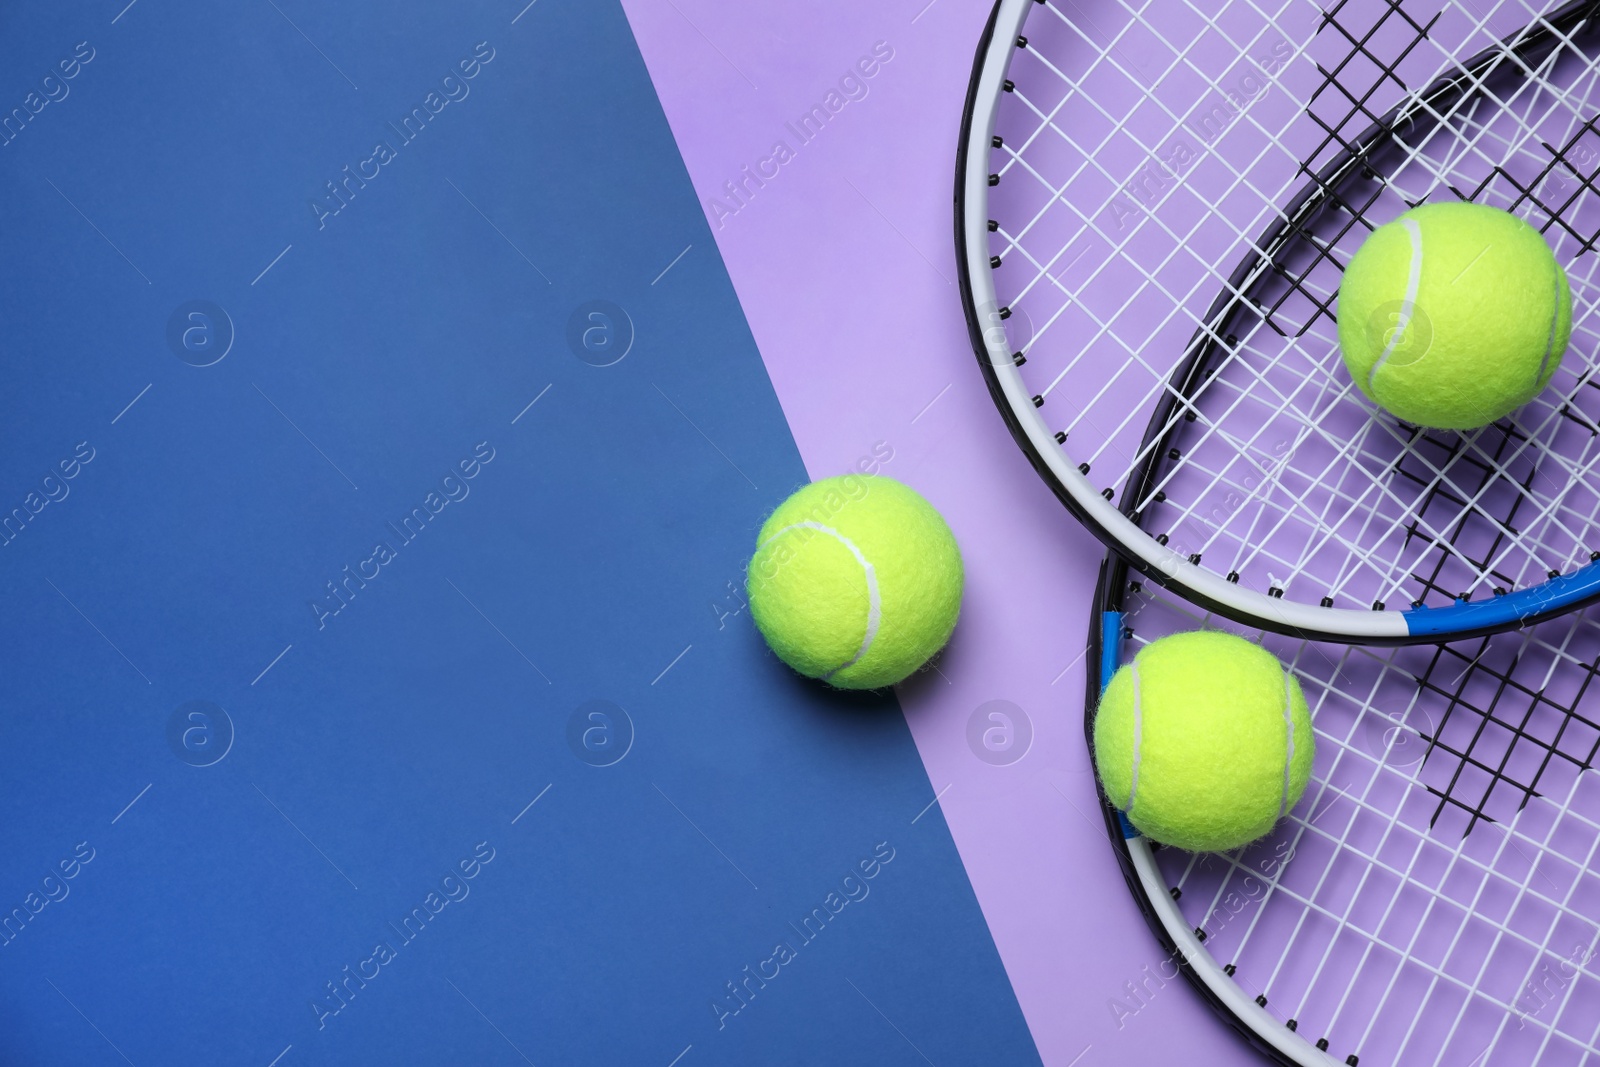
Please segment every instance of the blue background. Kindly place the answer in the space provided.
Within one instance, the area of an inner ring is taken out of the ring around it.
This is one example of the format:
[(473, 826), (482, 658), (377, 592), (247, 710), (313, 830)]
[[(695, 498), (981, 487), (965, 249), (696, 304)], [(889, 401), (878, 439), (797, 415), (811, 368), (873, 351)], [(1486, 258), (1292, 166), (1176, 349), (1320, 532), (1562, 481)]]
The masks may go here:
[[(736, 593), (759, 520), (806, 476), (620, 9), (613, 2), (313, 5), (285, 0), (228, 5), (121, 0), (0, 14), (0, 114), (10, 113), (83, 40), (95, 56), (0, 152), (3, 179), (0, 516), (17, 509), (84, 440), (95, 454), (1, 552), (0, 915), (11, 913), (81, 841), (95, 856), (0, 949), (0, 1061), (7, 1064), (422, 1063), (1023, 1063), (1037, 1058), (899, 709), (890, 695), (844, 696), (795, 678), (765, 651)], [(883, 841), (895, 857), (740, 1013), (721, 1020), (710, 1005), (781, 940)], [(338, 1013), (320, 1018), (311, 1004), (360, 961), (482, 841), (495, 859)], [(198, 299), (224, 308), (235, 334), (225, 359), (202, 368), (180, 359), (166, 339), (173, 310)], [(572, 313), (594, 299), (622, 308), (635, 336), (624, 360), (596, 368), (567, 342)], [(390, 130), (483, 40), (495, 56), (409, 145)], [(485, 440), (495, 455), (410, 545), (390, 530)], [(595, 699), (616, 704), (611, 742), (632, 744), (610, 767), (568, 742), (573, 713)], [(384, 139), (397, 153), (337, 214), (319, 219), (309, 205)], [(383, 539), (399, 552), (332, 617), (310, 607)], [(174, 709), (196, 699), (224, 708), (179, 744), (168, 740)]]

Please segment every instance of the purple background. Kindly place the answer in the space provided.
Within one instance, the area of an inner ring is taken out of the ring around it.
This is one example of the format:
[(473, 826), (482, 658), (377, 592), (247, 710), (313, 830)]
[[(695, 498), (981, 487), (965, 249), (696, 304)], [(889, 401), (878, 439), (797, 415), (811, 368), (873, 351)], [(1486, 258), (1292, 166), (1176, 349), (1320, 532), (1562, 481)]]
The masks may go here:
[[(626, 10), (809, 472), (817, 478), (845, 472), (892, 450), (880, 470), (920, 489), (946, 515), (960, 540), (969, 572), (964, 613), (952, 645), (936, 666), (899, 688), (902, 706), (1035, 1039), (1046, 1064), (1145, 1063), (1180, 1053), (1186, 1063), (1237, 1064), (1251, 1055), (1183, 983), (1151, 977), (1162, 955), (1125, 889), (1102, 827), (1082, 731), (1085, 625), (1100, 549), (1069, 517), (1024, 461), (991, 404), (970, 349), (955, 284), (951, 196), (960, 107), (989, 0), (897, 0), (868, 7), (843, 0), (812, 0), (800, 5), (748, 5), (706, 0), (625, 0)], [(969, 719), (995, 699), (1016, 704), (1033, 726), (1031, 748), (1008, 767), (981, 761), (969, 741)], [(807, 144), (791, 127), (882, 40), (894, 54)], [(779, 140), (793, 153), (761, 187), (747, 180), (742, 205), (724, 187), (773, 157)]]

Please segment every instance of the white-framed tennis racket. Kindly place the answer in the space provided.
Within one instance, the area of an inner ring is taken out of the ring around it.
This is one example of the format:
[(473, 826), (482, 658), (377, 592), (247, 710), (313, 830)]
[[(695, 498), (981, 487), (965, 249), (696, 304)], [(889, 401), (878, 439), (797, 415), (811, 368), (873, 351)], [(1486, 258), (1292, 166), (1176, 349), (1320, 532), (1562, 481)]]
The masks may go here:
[[(978, 50), (958, 149), (956, 223), (961, 289), (972, 340), (997, 405), (1029, 460), (1076, 517), (1150, 578), (1227, 617), (1277, 632), (1371, 644), (1423, 642), (1521, 627), (1600, 598), (1600, 382), (1596, 382), (1600, 142), (1600, 41), (1591, 0), (1551, 7), (1522, 0), (998, 0)], [(1524, 407), (1481, 431), (1421, 431), (1377, 410), (1355, 388), (1339, 359), (1335, 321), (1341, 271), (1369, 232), (1417, 203), (1468, 199), (1511, 210), (1542, 232), (1570, 278), (1573, 340), (1549, 388)]]

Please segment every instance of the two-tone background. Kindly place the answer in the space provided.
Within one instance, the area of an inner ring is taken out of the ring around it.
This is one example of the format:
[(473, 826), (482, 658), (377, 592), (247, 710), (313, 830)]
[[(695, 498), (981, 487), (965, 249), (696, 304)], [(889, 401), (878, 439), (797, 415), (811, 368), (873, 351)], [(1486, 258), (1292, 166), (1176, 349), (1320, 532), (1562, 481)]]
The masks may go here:
[[(1162, 964), (1104, 843), (1081, 731), (1085, 602), (1100, 554), (1034, 479), (993, 413), (967, 345), (954, 284), (949, 195), (961, 98), (986, 4), (957, 0), (752, 7), (700, 0), (309, 4), (78, 1), (0, 14), (0, 353), (0, 589), (0, 1064), (937, 1064), (1237, 1062), (1243, 1051)], [(743, 567), (763, 515), (804, 480), (857, 469), (902, 478), (944, 510), (962, 543), (970, 576), (964, 618), (946, 655), (892, 695), (842, 696), (796, 679), (764, 650), (741, 597)]]

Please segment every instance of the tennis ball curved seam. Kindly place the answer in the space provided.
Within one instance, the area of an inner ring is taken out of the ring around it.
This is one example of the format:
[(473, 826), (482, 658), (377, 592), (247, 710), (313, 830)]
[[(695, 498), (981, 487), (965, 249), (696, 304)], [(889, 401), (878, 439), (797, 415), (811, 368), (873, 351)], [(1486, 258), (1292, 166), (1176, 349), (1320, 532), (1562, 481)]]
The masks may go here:
[(1409, 237), (1411, 252), (1408, 268), (1407, 285), (1396, 326), (1390, 333), (1384, 349), (1368, 372), (1368, 392), (1376, 389), (1377, 374), (1388, 362), (1409, 328), (1415, 313), (1416, 299), (1420, 288), (1423, 250), (1421, 228), (1414, 218), (1401, 218), (1401, 222)]
[(1535, 381), (1544, 382), (1551, 358), (1554, 352), (1555, 341), (1561, 318), (1560, 312), (1562, 292), (1562, 283), (1565, 276), (1564, 271), (1560, 269), (1558, 263), (1558, 270), (1552, 277), (1552, 310), (1545, 351)]
[(1131, 819), (1133, 815), (1138, 783), (1138, 776), (1141, 759), (1142, 715), (1137, 655), (1130, 665), (1130, 673), (1133, 689), (1132, 703), (1133, 723), (1131, 774), (1128, 798), (1125, 810)]
[(841, 672), (857, 664), (866, 656), (877, 634), (881, 621), (881, 600), (875, 569), (856, 544), (838, 531), (823, 524), (807, 520), (782, 527), (757, 546), (758, 553), (788, 532), (801, 529), (810, 529), (831, 537), (837, 541), (848, 551), (862, 568), (868, 591), (868, 614), (863, 638), (858, 650), (850, 660), (822, 676), (823, 681), (830, 681)]
[(1293, 695), (1289, 673), (1286, 669), (1282, 671), (1284, 686), (1284, 709), (1283, 714), (1286, 731), (1283, 788), (1278, 817), (1280, 820), (1288, 813), (1292, 771), (1294, 764), (1294, 752)]

